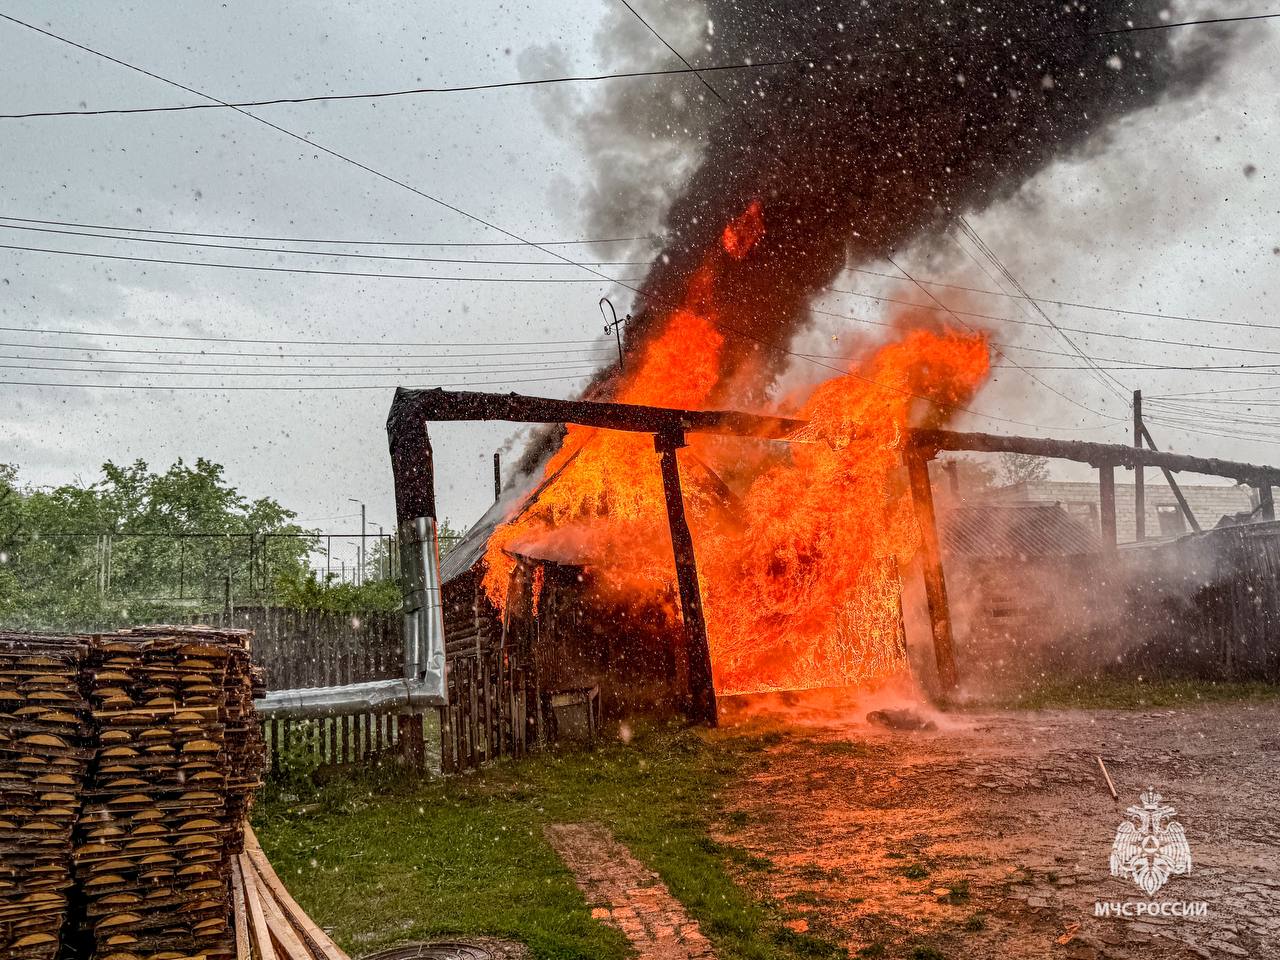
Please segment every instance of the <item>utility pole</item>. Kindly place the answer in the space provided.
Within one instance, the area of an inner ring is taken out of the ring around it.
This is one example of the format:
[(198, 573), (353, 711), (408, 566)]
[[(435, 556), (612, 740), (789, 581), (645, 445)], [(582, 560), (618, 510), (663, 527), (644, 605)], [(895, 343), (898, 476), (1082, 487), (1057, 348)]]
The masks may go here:
[[(1137, 542), (1145, 541), (1145, 500), (1144, 469), (1143, 465), (1139, 464), (1134, 467), (1135, 477), (1135, 538)], [(1142, 394), (1140, 390), (1134, 390), (1133, 395), (1133, 446), (1138, 449), (1143, 448)]]
[(356, 580), (358, 586), (364, 583), (364, 569), (366, 561), (366, 505), (362, 502), (353, 498), (348, 498), (349, 502), (360, 504), (361, 510), (361, 535), (359, 553), (359, 568), (356, 575)]
[[(602, 297), (598, 304), (605, 321), (604, 329), (606, 333), (613, 332), (616, 340), (618, 355), (618, 367), (619, 373), (625, 372), (624, 359), (620, 333), (621, 325), (632, 318), (628, 315), (620, 321), (610, 300), (606, 297)], [(607, 305), (609, 313), (604, 313)]]

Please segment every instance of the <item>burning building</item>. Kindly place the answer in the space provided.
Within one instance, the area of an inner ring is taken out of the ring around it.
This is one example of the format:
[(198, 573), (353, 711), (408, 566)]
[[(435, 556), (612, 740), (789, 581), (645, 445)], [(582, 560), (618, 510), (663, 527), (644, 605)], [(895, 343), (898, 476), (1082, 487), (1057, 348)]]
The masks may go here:
[[(716, 690), (731, 693), (853, 684), (904, 670), (899, 574), (921, 542), (901, 461), (904, 438), (912, 429), (940, 427), (964, 414), (989, 377), (993, 348), (987, 333), (942, 310), (904, 308), (883, 320), (884, 337), (851, 336), (822, 353), (796, 348), (810, 321), (809, 304), (849, 265), (879, 262), (1005, 197), (1056, 158), (1082, 146), (1119, 116), (1202, 86), (1231, 49), (1232, 36), (1212, 28), (1175, 40), (1163, 4), (1141, 0), (1102, 4), (1014, 0), (993, 3), (843, 2), (791, 12), (768, 3), (709, 0), (705, 44), (717, 60), (773, 66), (701, 75), (703, 93), (676, 106), (647, 88), (618, 87), (581, 122), (600, 159), (598, 179), (587, 189), (593, 226), (605, 228), (644, 184), (619, 182), (619, 170), (642, 180), (646, 154), (694, 135), (697, 159), (666, 210), (662, 251), (635, 293), (622, 364), (595, 377), (583, 398), (695, 410), (729, 407), (797, 417), (808, 424), (782, 442), (751, 437), (692, 436), (680, 454)], [(444, 574), (449, 644), (514, 652), (541, 677), (539, 689), (600, 685), (608, 705), (662, 701), (664, 685), (678, 689), (683, 664), (663, 490), (650, 437), (573, 425), (536, 434), (510, 490), (447, 559)]]

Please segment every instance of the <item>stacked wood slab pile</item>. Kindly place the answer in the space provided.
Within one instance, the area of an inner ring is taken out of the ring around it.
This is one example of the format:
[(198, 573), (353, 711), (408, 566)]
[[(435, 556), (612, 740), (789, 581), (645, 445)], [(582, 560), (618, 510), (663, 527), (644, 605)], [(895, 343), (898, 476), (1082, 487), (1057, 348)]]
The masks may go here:
[(53, 958), (59, 950), (73, 888), (72, 839), (79, 801), (92, 755), (87, 704), (80, 686), (88, 645), (81, 639), (0, 634), (0, 957), (18, 960)]
[(242, 824), (262, 766), (261, 736), (252, 718), (254, 686), (246, 632), (191, 628), (149, 627), (96, 638), (90, 652), (89, 696), (99, 751), (85, 791), (75, 852), (77, 882), (84, 899), (85, 938), (92, 960), (169, 960), (181, 957), (230, 960), (235, 952), (231, 905), (231, 865), (243, 846)]
[(148, 627), (90, 637), (64, 638), (0, 633), (0, 959), (29, 960), (229, 960), (242, 956), (236, 934), (245, 904), (241, 874), (247, 815), (265, 763), (265, 747), (252, 702), (263, 693), (262, 674), (250, 663), (249, 632), (198, 627)]

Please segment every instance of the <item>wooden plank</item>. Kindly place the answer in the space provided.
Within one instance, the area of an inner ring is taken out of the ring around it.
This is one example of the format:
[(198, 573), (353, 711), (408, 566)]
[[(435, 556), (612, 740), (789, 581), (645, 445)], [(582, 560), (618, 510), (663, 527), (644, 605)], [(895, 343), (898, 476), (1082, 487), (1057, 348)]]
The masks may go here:
[(278, 954), (284, 960), (315, 960), (314, 956), (298, 937), (289, 921), (283, 914), (274, 898), (264, 890), (260, 890), (260, 904)]
[(350, 960), (337, 945), (300, 907), (292, 897), (273, 869), (251, 828), (245, 824), (245, 854), (255, 871), (260, 887), (270, 894), (278, 904), (281, 912), (297, 931), (312, 943), (314, 949), (319, 950), (325, 960)]
[(237, 858), (240, 862), (248, 916), (248, 924), (252, 946), (256, 960), (279, 960), (263, 910), (261, 901), (258, 895), (255, 880), (256, 873), (248, 864), (247, 857), (243, 853)]
[(235, 960), (252, 960), (248, 910), (240, 858), (235, 856), (232, 860), (231, 880), (233, 895), (233, 921), (235, 944)]

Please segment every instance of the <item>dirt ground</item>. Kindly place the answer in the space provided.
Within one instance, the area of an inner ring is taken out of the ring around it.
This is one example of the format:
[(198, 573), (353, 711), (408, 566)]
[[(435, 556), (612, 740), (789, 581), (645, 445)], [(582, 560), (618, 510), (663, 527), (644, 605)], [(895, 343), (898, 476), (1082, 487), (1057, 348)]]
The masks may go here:
[[(894, 958), (1280, 958), (1280, 702), (1270, 700), (1142, 711), (1050, 711), (947, 715), (933, 733), (886, 730), (863, 723), (867, 706), (809, 715), (791, 708), (762, 769), (734, 789), (722, 839), (744, 847), (758, 858), (743, 869), (742, 880), (794, 913), (794, 926), (842, 941), (854, 956)], [(1196, 918), (1096, 918), (1094, 901), (1149, 901), (1134, 882), (1111, 877), (1108, 857), (1125, 810), (1148, 785), (1160, 792), (1185, 828), (1193, 859), (1190, 875), (1173, 877), (1151, 900), (1207, 902), (1207, 915)], [(1121, 799), (1112, 801), (1095, 756), (1103, 755)]]

